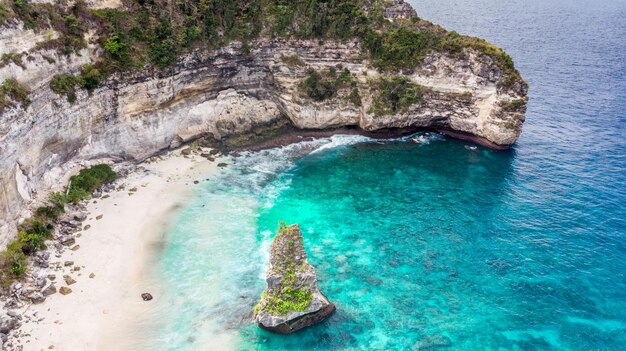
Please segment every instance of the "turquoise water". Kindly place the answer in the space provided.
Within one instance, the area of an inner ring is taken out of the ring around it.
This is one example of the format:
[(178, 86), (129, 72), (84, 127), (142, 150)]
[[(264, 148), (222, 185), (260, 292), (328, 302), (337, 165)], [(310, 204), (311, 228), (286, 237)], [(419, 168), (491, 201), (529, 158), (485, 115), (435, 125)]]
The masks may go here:
[[(178, 216), (156, 269), (163, 284), (163, 295), (156, 298), (161, 322), (151, 337), (150, 350), (413, 350), (437, 342), (455, 350), (623, 350), (626, 343), (626, 157), (626, 4), (622, 1), (450, 1), (430, 0), (413, 3), (421, 15), (463, 33), (485, 36), (510, 51), (531, 85), (531, 99), (523, 136), (511, 152), (494, 152), (435, 134), (420, 134), (420, 144), (406, 139), (377, 141), (357, 136), (338, 136), (250, 154), (229, 160), (229, 167), (198, 185), (197, 192)], [(263, 288), (270, 241), (279, 220), (301, 224), (310, 261), (317, 269), (321, 289), (337, 306), (337, 313), (323, 323), (289, 336), (268, 334), (250, 322), (250, 312)]]
[[(467, 149), (465, 143), (430, 134), (418, 145), (407, 139), (375, 142), (362, 137), (340, 136), (239, 157), (229, 169), (203, 185), (197, 198), (183, 211), (162, 259), (164, 277), (172, 288), (166, 300), (168, 324), (161, 333), (167, 337), (167, 350), (223, 349), (254, 350), (409, 350), (426, 336), (436, 335), (458, 349), (569, 349), (574, 350), (617, 349), (626, 342), (625, 261), (620, 219), (602, 216), (607, 220), (592, 227), (583, 214), (585, 207), (568, 204), (568, 188), (554, 184), (550, 192), (535, 192), (525, 176), (514, 169), (515, 154)], [(245, 320), (264, 286), (263, 275), (267, 265), (268, 244), (279, 220), (301, 224), (310, 261), (317, 268), (322, 291), (337, 305), (338, 312), (326, 322), (291, 336), (271, 335)]]

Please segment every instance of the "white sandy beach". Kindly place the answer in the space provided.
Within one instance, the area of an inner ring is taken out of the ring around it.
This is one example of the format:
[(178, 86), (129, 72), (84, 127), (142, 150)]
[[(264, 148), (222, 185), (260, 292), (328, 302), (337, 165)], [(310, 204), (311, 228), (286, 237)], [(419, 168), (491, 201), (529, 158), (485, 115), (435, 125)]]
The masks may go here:
[[(125, 188), (107, 194), (103, 198), (91, 200), (87, 207), (89, 215), (83, 225), (90, 225), (90, 229), (82, 231), (76, 242), (81, 248), (75, 251), (67, 250), (59, 257), (50, 257), (51, 269), (56, 263), (63, 268), (55, 272), (57, 289), (64, 285), (63, 276), (67, 274), (75, 279), (76, 283), (69, 286), (73, 291), (69, 295), (53, 294), (42, 304), (29, 306), (23, 314), (25, 318), (21, 330), (23, 336), (19, 339), (25, 350), (124, 350), (141, 349), (142, 337), (137, 331), (148, 327), (150, 312), (159, 296), (157, 285), (150, 280), (150, 266), (162, 245), (168, 222), (184, 197), (188, 195), (195, 185), (194, 181), (204, 179), (217, 169), (218, 161), (212, 162), (196, 155), (182, 156), (177, 152), (158, 157), (155, 161), (141, 165), (148, 171), (137, 171), (118, 181)], [(140, 296), (146, 291), (154, 296), (154, 301), (144, 302)], [(73, 261), (75, 265), (64, 267), (65, 261)], [(75, 267), (80, 267), (80, 271), (74, 271)], [(135, 188), (136, 192), (128, 191)]]

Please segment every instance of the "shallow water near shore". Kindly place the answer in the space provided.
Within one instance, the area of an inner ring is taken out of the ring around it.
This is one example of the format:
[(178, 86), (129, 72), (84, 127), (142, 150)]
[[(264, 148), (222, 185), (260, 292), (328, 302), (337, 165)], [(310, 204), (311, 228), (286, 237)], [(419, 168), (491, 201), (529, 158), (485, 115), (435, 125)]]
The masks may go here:
[[(162, 258), (161, 270), (168, 294), (162, 298), (164, 325), (158, 343), (170, 350), (193, 350), (203, 348), (250, 350), (355, 349), (405, 350), (427, 344), (430, 337), (459, 349), (496, 348), (616, 349), (626, 341), (625, 304), (623, 298), (624, 245), (619, 240), (619, 219), (598, 213), (604, 220), (602, 232), (591, 231), (580, 206), (567, 201), (567, 190), (555, 183), (552, 194), (534, 193), (535, 182), (528, 182), (533, 170), (521, 173), (514, 168), (516, 153), (494, 152), (435, 134), (418, 136), (418, 145), (410, 139), (376, 141), (359, 136), (338, 136), (242, 156), (216, 178), (204, 184), (190, 207), (182, 212)], [(338, 312), (324, 323), (291, 336), (273, 335), (259, 329), (247, 319), (263, 288), (270, 241), (279, 220), (301, 224), (310, 261), (317, 268), (321, 289), (337, 306)]]
[[(461, 350), (621, 350), (626, 343), (626, 84), (625, 2), (604, 0), (594, 3), (567, 1), (426, 1), (414, 2), (419, 15), (457, 31), (485, 37), (508, 50), (531, 85), (527, 122), (520, 142), (509, 152), (496, 152), (438, 135), (421, 133), (412, 138), (374, 140), (359, 136), (336, 136), (243, 155), (228, 161), (228, 167), (198, 186), (196, 194), (180, 212), (154, 271), (163, 285), (163, 296), (157, 296), (155, 314), (162, 322), (149, 336), (150, 350), (407, 350), (439, 345)], [(261, 330), (250, 321), (251, 310), (263, 289), (271, 239), (280, 220), (301, 225), (310, 262), (317, 268), (321, 291), (337, 305), (337, 313), (324, 323), (288, 336), (274, 335)]]

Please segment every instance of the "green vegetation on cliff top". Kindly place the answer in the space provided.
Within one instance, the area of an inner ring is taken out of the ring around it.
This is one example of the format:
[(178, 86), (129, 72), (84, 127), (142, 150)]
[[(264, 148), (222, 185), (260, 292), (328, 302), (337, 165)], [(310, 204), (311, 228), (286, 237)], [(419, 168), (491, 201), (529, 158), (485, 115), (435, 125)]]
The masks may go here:
[[(234, 40), (242, 42), (242, 53), (250, 53), (253, 48), (248, 43), (259, 37), (274, 38), (279, 37), (326, 40), (346, 40), (357, 37), (362, 43), (365, 53), (376, 68), (383, 72), (395, 72), (416, 67), (430, 51), (461, 57), (465, 54), (463, 49), (469, 47), (494, 58), (506, 78), (501, 85), (509, 86), (521, 79), (510, 57), (500, 49), (481, 39), (461, 35), (415, 17), (388, 21), (383, 18), (384, 0), (181, 0), (174, 2), (162, 0), (125, 0), (123, 8), (89, 9), (84, 0), (78, 0), (71, 6), (31, 3), (26, 0), (0, 0), (0, 25), (5, 25), (16, 19), (22, 20), (27, 28), (42, 30), (54, 29), (60, 36), (38, 46), (45, 48), (58, 48), (62, 53), (70, 54), (86, 46), (85, 36), (87, 29), (95, 30), (104, 55), (95, 65), (101, 78), (116, 72), (143, 68), (147, 63), (162, 68), (172, 65), (180, 55), (197, 48), (219, 48)], [(62, 93), (73, 99), (71, 89), (67, 88)], [(95, 89), (77, 83), (68, 85)]]
[(14, 280), (23, 278), (28, 271), (28, 257), (41, 250), (46, 248), (45, 241), (52, 238), (53, 222), (64, 212), (66, 203), (77, 203), (81, 200), (89, 198), (94, 191), (104, 184), (112, 182), (116, 177), (116, 173), (105, 163), (81, 170), (77, 175), (71, 177), (69, 184), (63, 193), (53, 193), (49, 195), (48, 203), (36, 209), (35, 216), (26, 220), (18, 229), (18, 237), (9, 243), (4, 251), (0, 252), (0, 288), (7, 289)]

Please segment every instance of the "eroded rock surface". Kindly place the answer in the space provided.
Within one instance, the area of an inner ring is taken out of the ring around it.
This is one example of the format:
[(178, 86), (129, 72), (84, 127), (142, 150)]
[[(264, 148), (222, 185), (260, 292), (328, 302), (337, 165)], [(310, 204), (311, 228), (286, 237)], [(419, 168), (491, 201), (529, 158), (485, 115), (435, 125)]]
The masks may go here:
[[(248, 135), (261, 136), (286, 126), (304, 129), (329, 129), (348, 126), (367, 131), (395, 129), (430, 128), (448, 132), (496, 147), (505, 148), (513, 144), (520, 135), (525, 113), (526, 85), (519, 82), (505, 88), (501, 83), (506, 79), (494, 59), (467, 47), (459, 57), (434, 52), (427, 55), (420, 65), (409, 71), (395, 72), (424, 87), (423, 98), (405, 110), (383, 115), (372, 113), (372, 105), (376, 97), (368, 83), (384, 75), (373, 67), (359, 40), (335, 41), (260, 38), (249, 43), (250, 51), (242, 50), (243, 44), (236, 41), (216, 50), (197, 50), (183, 55), (168, 69), (145, 68), (141, 70), (114, 75), (91, 94), (79, 89), (75, 103), (51, 91), (49, 84), (54, 74), (79, 74), (81, 65), (97, 61), (103, 52), (94, 39), (77, 55), (64, 55), (48, 48), (36, 49), (44, 35), (17, 25), (1, 31), (9, 34), (0, 36), (2, 52), (23, 53), (22, 64), (9, 63), (0, 67), (0, 82), (13, 77), (30, 89), (28, 106), (13, 106), (0, 112), (0, 244), (6, 244), (15, 234), (16, 219), (28, 217), (27, 206), (42, 198), (88, 162), (105, 159), (139, 161), (165, 150), (202, 137), (220, 140)], [(340, 71), (346, 67), (353, 75), (361, 103), (355, 104), (346, 100), (349, 88), (324, 101), (315, 101), (302, 94), (301, 85), (312, 69), (323, 73), (331, 68)], [(403, 0), (389, 1), (384, 15), (390, 20), (416, 16), (414, 10)], [(91, 5), (118, 3), (110, 0), (93, 0)]]
[(307, 256), (303, 246), (303, 240), (298, 224), (287, 227), (282, 225), (271, 245), (270, 266), (266, 278), (267, 286), (256, 309), (255, 319), (261, 328), (271, 331), (284, 334), (290, 333), (322, 321), (332, 314), (336, 308), (319, 290), (317, 284), (317, 278), (314, 267), (307, 262)]

